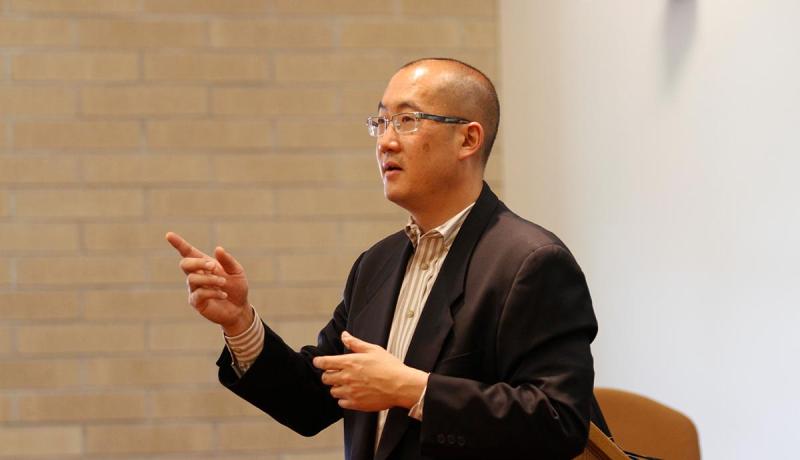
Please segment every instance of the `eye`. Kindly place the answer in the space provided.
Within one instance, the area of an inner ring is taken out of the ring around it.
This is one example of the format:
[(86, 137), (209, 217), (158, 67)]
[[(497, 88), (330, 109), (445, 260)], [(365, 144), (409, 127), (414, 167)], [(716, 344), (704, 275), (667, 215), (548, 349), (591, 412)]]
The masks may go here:
[(398, 115), (400, 123), (406, 124), (415, 122), (416, 118), (413, 114), (400, 114)]

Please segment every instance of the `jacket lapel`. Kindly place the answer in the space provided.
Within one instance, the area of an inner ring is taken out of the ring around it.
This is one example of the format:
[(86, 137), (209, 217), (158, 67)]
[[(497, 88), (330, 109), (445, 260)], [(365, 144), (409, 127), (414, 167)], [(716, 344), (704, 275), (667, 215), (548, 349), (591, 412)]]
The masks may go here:
[[(385, 262), (376, 272), (373, 278), (367, 283), (366, 294), (366, 303), (348, 327), (349, 332), (356, 337), (371, 343), (386, 346), (396, 303), (405, 273), (406, 267), (412, 251), (411, 242), (403, 234), (403, 239), (399, 239), (398, 245), (393, 245), (386, 251)], [(360, 412), (352, 411), (353, 439), (349, 458), (361, 460), (373, 458), (375, 447), (377, 420), (377, 412)]]
[[(468, 265), (474, 248), (484, 231), (499, 202), (497, 198), (485, 182), (481, 194), (464, 222), (447, 255), (425, 304), (404, 361), (408, 366), (428, 372), (432, 370), (438, 359), (442, 347), (449, 333), (453, 323), (451, 307), (463, 294)], [(409, 418), (405, 409), (394, 408), (390, 410), (381, 438), (375, 460), (385, 460), (402, 437), (408, 425)]]
[(377, 269), (375, 274), (365, 289), (365, 305), (348, 324), (348, 331), (356, 337), (362, 340), (385, 347), (387, 343), (392, 319), (408, 261), (412, 253), (412, 243), (402, 234), (402, 239), (398, 239), (398, 243), (385, 250), (385, 263)]

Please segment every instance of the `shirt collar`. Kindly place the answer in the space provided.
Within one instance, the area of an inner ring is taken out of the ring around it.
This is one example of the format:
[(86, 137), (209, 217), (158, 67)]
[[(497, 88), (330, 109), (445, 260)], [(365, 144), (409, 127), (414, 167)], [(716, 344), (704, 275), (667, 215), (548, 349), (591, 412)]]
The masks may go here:
[(475, 201), (442, 224), (430, 230), (424, 234), (421, 234), (421, 230), (414, 220), (412, 216), (409, 216), (409, 220), (404, 229), (405, 233), (411, 241), (413, 246), (416, 248), (420, 240), (424, 237), (438, 235), (443, 237), (444, 247), (449, 247), (456, 236), (468, 214), (475, 203)]

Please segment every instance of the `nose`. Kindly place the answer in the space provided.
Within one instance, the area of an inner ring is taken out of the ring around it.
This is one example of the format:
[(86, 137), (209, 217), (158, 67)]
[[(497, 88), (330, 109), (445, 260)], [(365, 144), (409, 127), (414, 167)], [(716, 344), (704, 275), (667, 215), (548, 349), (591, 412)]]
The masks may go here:
[(389, 123), (385, 131), (382, 135), (377, 138), (377, 148), (379, 153), (384, 153), (397, 151), (400, 147), (397, 132), (396, 132), (392, 123)]

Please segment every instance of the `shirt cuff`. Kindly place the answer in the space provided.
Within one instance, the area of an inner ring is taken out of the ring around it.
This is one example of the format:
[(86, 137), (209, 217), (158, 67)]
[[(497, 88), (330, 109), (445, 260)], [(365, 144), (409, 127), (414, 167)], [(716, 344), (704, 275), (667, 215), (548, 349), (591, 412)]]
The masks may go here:
[(226, 345), (233, 359), (232, 366), (237, 375), (241, 377), (256, 360), (263, 350), (265, 331), (263, 323), (255, 308), (251, 305), (253, 312), (253, 321), (247, 330), (236, 336), (228, 336), (223, 333)]
[(424, 399), (427, 388), (427, 384), (422, 392), (420, 397), (416, 404), (409, 410), (408, 416), (417, 420), (421, 422), (423, 419), (423, 413)]

